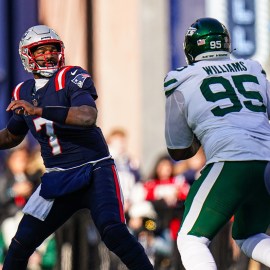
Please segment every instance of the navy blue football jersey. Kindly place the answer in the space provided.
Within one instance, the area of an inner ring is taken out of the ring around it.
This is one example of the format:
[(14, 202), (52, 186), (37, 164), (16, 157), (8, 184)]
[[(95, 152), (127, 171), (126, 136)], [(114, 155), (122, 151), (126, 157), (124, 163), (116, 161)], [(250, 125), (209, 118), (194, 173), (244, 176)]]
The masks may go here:
[[(63, 168), (69, 168), (80, 165), (87, 162), (97, 160), (109, 156), (108, 148), (101, 130), (95, 125), (88, 127), (83, 127), (61, 124), (36, 116), (32, 116), (18, 115), (14, 113), (9, 122), (7, 127), (10, 132), (16, 135), (23, 135), (30, 131), (40, 144), (41, 148), (41, 152), (46, 168), (58, 167)], [(94, 84), (89, 74), (85, 70), (80, 67), (74, 66), (66, 66), (60, 70), (49, 79), (45, 86), (35, 92), (35, 80), (31, 79), (19, 84), (14, 90), (13, 94), (13, 98), (27, 101), (39, 107), (52, 106), (63, 106), (67, 107), (76, 106), (87, 105), (95, 107), (95, 102), (97, 95)]]

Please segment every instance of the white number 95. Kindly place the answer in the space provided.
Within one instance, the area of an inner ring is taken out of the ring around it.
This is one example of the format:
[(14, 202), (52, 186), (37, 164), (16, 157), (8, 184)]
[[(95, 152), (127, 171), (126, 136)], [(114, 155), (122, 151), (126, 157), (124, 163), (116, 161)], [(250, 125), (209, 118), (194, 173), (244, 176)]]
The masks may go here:
[(210, 44), (210, 48), (213, 49), (220, 49), (221, 47), (221, 41), (211, 41)]

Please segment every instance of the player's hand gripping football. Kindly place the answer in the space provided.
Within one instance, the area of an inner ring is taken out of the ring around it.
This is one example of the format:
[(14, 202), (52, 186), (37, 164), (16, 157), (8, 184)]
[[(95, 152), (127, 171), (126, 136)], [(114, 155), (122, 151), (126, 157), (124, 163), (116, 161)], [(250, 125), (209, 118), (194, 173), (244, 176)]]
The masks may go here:
[(6, 110), (7, 111), (16, 111), (14, 112), (18, 114), (29, 115), (34, 115), (41, 116), (42, 112), (42, 108), (36, 107), (29, 103), (29, 102), (22, 100), (13, 100), (8, 106)]

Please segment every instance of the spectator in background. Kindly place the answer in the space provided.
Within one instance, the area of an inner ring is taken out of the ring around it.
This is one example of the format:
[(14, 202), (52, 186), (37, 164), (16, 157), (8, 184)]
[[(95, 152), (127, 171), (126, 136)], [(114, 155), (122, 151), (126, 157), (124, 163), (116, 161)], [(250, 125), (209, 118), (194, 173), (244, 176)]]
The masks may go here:
[[(46, 239), (44, 241), (35, 251), (31, 256), (28, 263), (27, 270), (53, 270), (56, 264), (57, 256), (57, 247), (55, 238), (53, 233)], [(3, 221), (0, 228), (0, 232), (2, 241), (0, 241), (0, 270), (4, 260), (4, 256), (6, 252), (17, 229), (18, 225), (20, 221), (23, 216), (23, 212), (19, 209), (14, 216), (9, 217)], [(22, 207), (25, 205), (23, 204), (20, 206)]]
[(29, 154), (29, 158), (26, 167), (26, 171), (27, 175), (31, 176), (31, 179), (38, 179), (39, 183), (40, 182), (40, 178), (45, 172), (45, 168), (42, 157), (40, 151), (40, 147), (39, 145), (35, 145), (35, 146), (31, 148), (31, 150)]
[(107, 141), (110, 152), (115, 159), (118, 167), (124, 171), (130, 172), (133, 176), (136, 182), (140, 180), (141, 175), (140, 174), (139, 165), (140, 165), (138, 160), (134, 158), (128, 150), (128, 136), (125, 130), (120, 128), (116, 128), (111, 130), (111, 131), (107, 137)]
[(119, 179), (124, 199), (124, 208), (126, 213), (130, 206), (130, 198), (132, 190), (134, 186), (141, 178), (139, 166), (139, 161), (134, 158), (128, 151), (128, 146), (127, 142), (128, 138), (127, 134), (125, 130), (120, 128), (116, 128), (111, 130), (107, 137), (107, 141), (110, 152), (115, 161), (119, 177)]
[(188, 159), (180, 161), (175, 163), (174, 170), (174, 174), (177, 175), (184, 175), (189, 184), (191, 184), (200, 176), (200, 172), (204, 166), (205, 164), (205, 155), (202, 148), (200, 148), (196, 155)]
[(144, 186), (146, 191), (146, 200), (153, 201), (163, 200), (168, 207), (172, 207), (176, 205), (178, 201), (184, 201), (186, 197), (189, 190), (189, 185), (183, 175), (179, 174), (176, 177), (174, 174), (174, 161), (169, 157), (170, 156), (166, 154), (162, 155), (157, 159), (152, 172), (149, 178), (144, 182)]
[(158, 216), (151, 202), (147, 201), (141, 201), (136, 203), (132, 204), (128, 212), (129, 216), (129, 220), (128, 225), (130, 229), (133, 234), (143, 246), (152, 264), (156, 267), (155, 262), (156, 254), (161, 253), (167, 254), (170, 250), (170, 243), (168, 246), (166, 239), (155, 234), (158, 230), (157, 225)]
[(170, 267), (178, 267), (180, 263), (180, 257), (177, 251), (176, 240), (177, 233), (180, 227), (180, 220), (182, 216), (184, 207), (184, 202), (190, 187), (183, 174), (174, 175), (174, 170), (175, 164), (168, 154), (164, 154), (159, 156), (156, 161), (149, 177), (143, 181), (141, 185), (135, 187), (134, 192), (136, 192), (137, 199), (145, 200), (152, 203), (158, 216), (158, 230), (156, 230), (155, 234), (167, 241), (167, 247), (166, 252), (155, 252), (155, 268), (160, 270), (160, 267), (169, 267), (163, 269), (170, 269)]
[(36, 185), (38, 180), (31, 178), (31, 175), (28, 175), (26, 171), (29, 159), (29, 152), (26, 144), (22, 144), (22, 145), (8, 152), (6, 158), (6, 162), (5, 171), (2, 172), (0, 176), (0, 191), (1, 221), (9, 216), (13, 216), (17, 212), (30, 196), (32, 194), (34, 186)]
[[(3, 214), (0, 227), (0, 239), (1, 237), (0, 246), (0, 270), (1, 268), (9, 245), (17, 229), (19, 223), (23, 215), (22, 209), (40, 181), (40, 174), (36, 156), (28, 151), (27, 142), (9, 151), (6, 157), (6, 171), (1, 175), (0, 184), (1, 185), (0, 192), (1, 209)], [(42, 243), (42, 244), (33, 254), (30, 258), (27, 269), (30, 270), (51, 270), (55, 266), (57, 255), (55, 237), (52, 235)]]

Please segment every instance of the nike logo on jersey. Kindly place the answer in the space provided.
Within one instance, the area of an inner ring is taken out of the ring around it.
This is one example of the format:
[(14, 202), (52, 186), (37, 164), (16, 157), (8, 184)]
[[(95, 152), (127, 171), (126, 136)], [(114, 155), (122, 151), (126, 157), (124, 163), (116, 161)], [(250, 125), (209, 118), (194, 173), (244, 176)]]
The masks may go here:
[(73, 72), (71, 72), (71, 76), (72, 74), (73, 76), (77, 73), (77, 69)]

